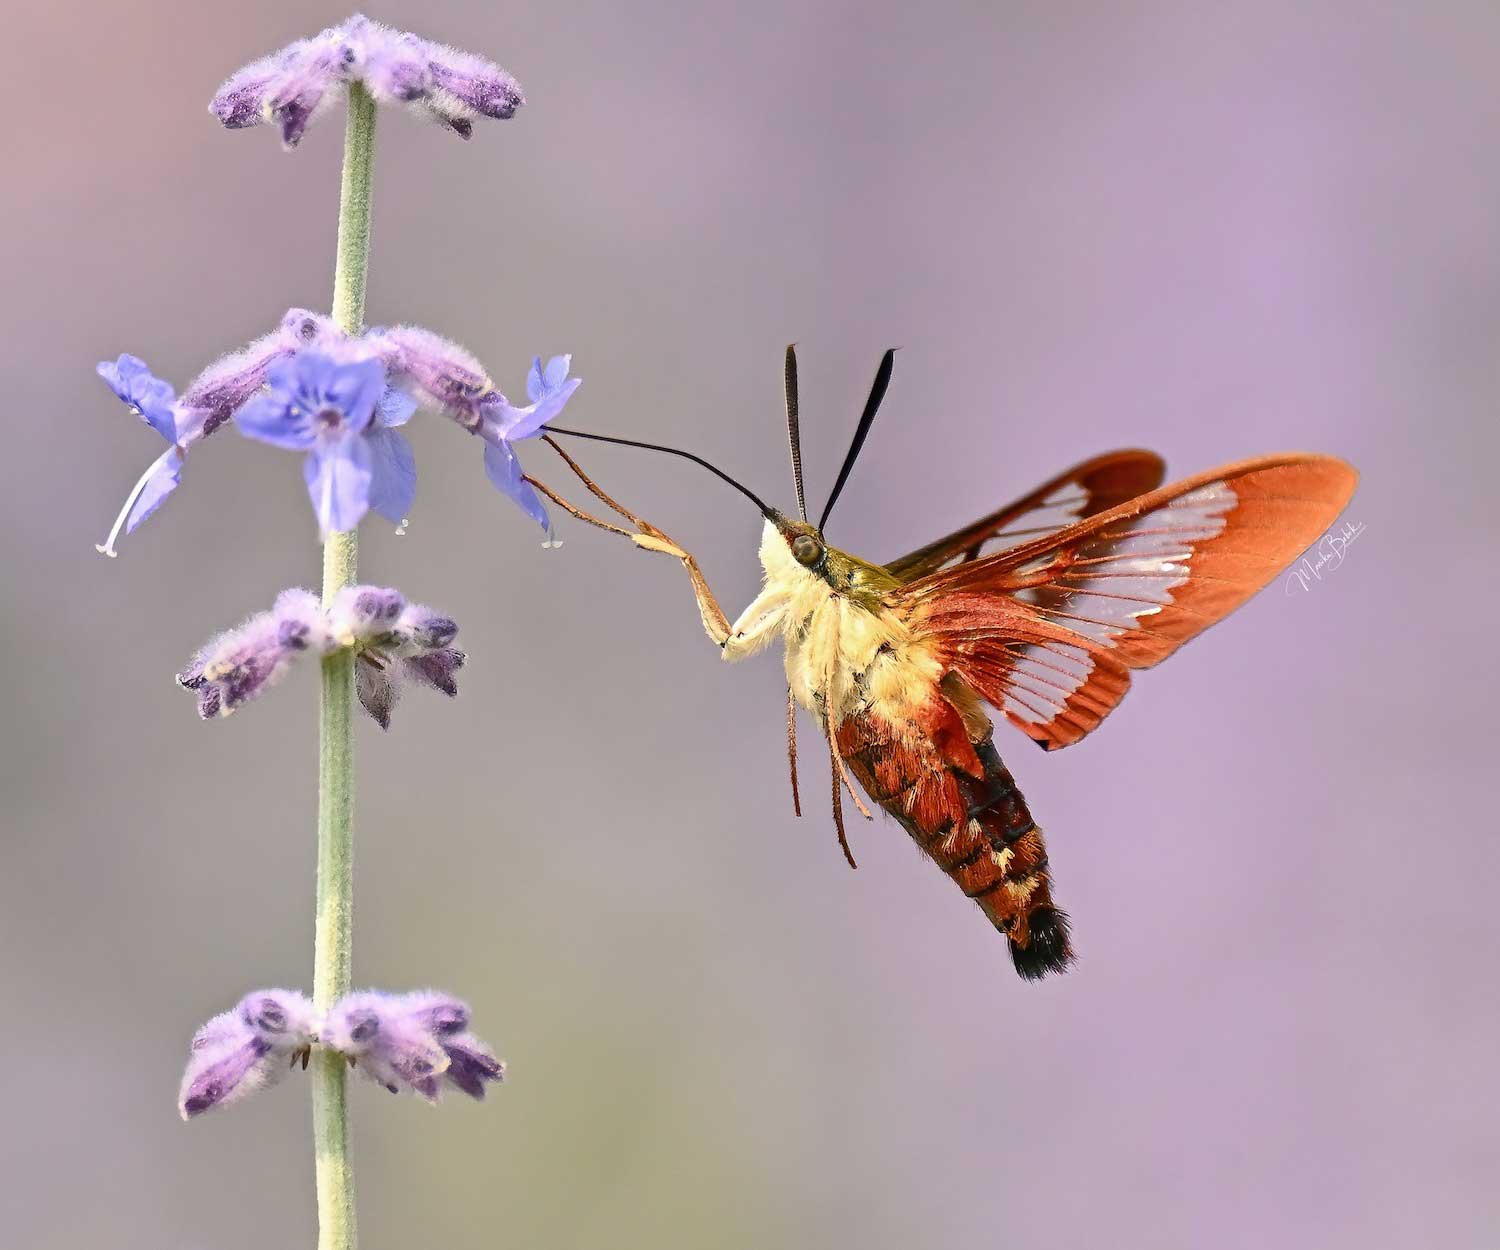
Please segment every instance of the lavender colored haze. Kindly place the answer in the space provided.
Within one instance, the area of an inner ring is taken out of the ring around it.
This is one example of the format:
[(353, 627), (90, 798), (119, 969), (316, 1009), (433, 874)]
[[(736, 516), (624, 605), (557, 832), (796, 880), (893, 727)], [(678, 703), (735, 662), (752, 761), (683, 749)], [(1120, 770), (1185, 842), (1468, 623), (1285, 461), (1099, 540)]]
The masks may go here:
[[(828, 536), (875, 560), (920, 544), (1095, 451), (1146, 444), (1181, 474), (1254, 452), (1303, 447), (1346, 455), (1364, 474), (1348, 519), (1367, 528), (1307, 592), (1276, 586), (1137, 684), (1097, 736), (1049, 758), (1012, 735), (997, 741), (1044, 828), (1081, 957), (1068, 977), (1022, 986), (993, 930), (886, 820), (850, 828), (861, 869), (845, 868), (821, 800), (827, 773), (806, 753), (803, 822), (789, 814), (777, 661), (727, 668), (704, 640), (679, 569), (555, 516), (566, 547), (549, 553), (440, 421), (411, 425), (422, 482), (409, 534), (368, 521), (360, 572), (452, 614), (472, 655), (459, 700), (411, 697), (389, 735), (361, 729), (356, 981), (392, 985), (460, 986), (512, 1066), (505, 1092), (481, 1109), (355, 1091), (361, 1220), (368, 1246), (610, 1246), (1253, 1250), (1491, 1250), (1500, 1221), (1494, 716), (1495, 486), (1500, 427), (1500, 9), (1480, 4), (1145, 3), (629, 5), (440, 0), (378, 16), (492, 55), (524, 83), (531, 105), (462, 145), (383, 112), (376, 165), (371, 323), (408, 318), (465, 344), (517, 400), (533, 352), (564, 346), (586, 378), (567, 423), (693, 447), (784, 508), (792, 501), (779, 407), (782, 347), (799, 341), (808, 489), (821, 505), (882, 348), (900, 343), (893, 386)], [(243, 986), (308, 984), (315, 682), (300, 673), (244, 715), (204, 727), (168, 676), (233, 614), (319, 576), (296, 458), (225, 433), (192, 452), (181, 489), (106, 562), (93, 551), (129, 484), (163, 446), (92, 377), (93, 362), (133, 350), (180, 386), (223, 350), (326, 298), (342, 119), (334, 113), (287, 156), (272, 132), (225, 136), (202, 104), (243, 57), (345, 15), (284, 2), (229, 8), (165, 0), (123, 7), (15, 6), (0, 254), (3, 329), (6, 709), (0, 728), (0, 981), (7, 995), (0, 1198), (7, 1247), (304, 1246), (312, 1200), (305, 1106), (286, 1089), (183, 1126), (172, 1109), (186, 1037)], [(758, 517), (735, 493), (683, 462), (594, 445), (573, 448), (602, 485), (693, 549), (730, 612), (755, 594)], [(527, 444), (525, 468), (561, 488), (548, 448)]]

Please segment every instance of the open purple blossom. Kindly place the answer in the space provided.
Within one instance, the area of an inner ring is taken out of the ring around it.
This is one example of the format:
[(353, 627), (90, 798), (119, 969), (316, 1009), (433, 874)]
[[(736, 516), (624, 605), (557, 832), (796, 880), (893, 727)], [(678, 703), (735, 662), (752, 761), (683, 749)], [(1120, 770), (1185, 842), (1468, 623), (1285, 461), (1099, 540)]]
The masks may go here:
[(463, 1002), (432, 990), (401, 995), (372, 991), (347, 995), (329, 1012), (318, 1037), (324, 1046), (345, 1056), (356, 1069), (394, 1094), (407, 1087), (433, 1103), (438, 1101), (445, 1081), (476, 1100), (484, 1099), (486, 1082), (503, 1080), (505, 1067), (484, 1043), (468, 1032), (469, 1010)]
[(228, 1105), (278, 1081), (300, 1057), (304, 1068), (316, 1034), (317, 1016), (310, 1001), (298, 991), (273, 989), (256, 991), (246, 996), (235, 1008), (211, 1019), (195, 1033), (179, 1094), (179, 1111), (185, 1121), (216, 1106)]
[(285, 314), (277, 328), (238, 351), (223, 356), (200, 373), (184, 391), (179, 403), (179, 428), (185, 445), (214, 433), (265, 386), (271, 366), (310, 346), (329, 349), (347, 340), (329, 316), (294, 307)]
[(156, 510), (180, 481), (188, 448), (221, 427), (237, 409), (264, 386), (270, 366), (303, 346), (331, 344), (344, 338), (327, 317), (302, 309), (291, 309), (275, 330), (215, 362), (193, 379), (180, 397), (174, 399), (170, 384), (154, 376), (139, 358), (128, 354), (97, 366), (97, 372), (124, 403), (171, 444), (147, 469), (129, 493), (105, 542), (95, 549), (111, 557), (118, 555), (115, 545), (121, 533), (130, 533)]
[(362, 707), (386, 730), (403, 685), (408, 681), (431, 687), (451, 697), (457, 695), (456, 673), (466, 656), (451, 645), (459, 629), (453, 620), (421, 604), (409, 603), (397, 589), (357, 584), (341, 590), (326, 610), (312, 592), (297, 587), (280, 593), (271, 611), (258, 613), (207, 643), (176, 678), (179, 684), (196, 694), (202, 719), (224, 718), (281, 681), (302, 655), (323, 656), (348, 647), (356, 654), (356, 687)]
[(286, 148), (296, 147), (308, 125), (341, 98), (351, 83), (361, 82), (378, 103), (399, 105), (468, 139), (477, 118), (509, 119), (525, 101), (517, 80), (493, 62), (357, 16), (245, 66), (222, 85), (209, 109), (227, 128), (239, 129), (270, 121), (279, 125)]
[(119, 399), (168, 443), (168, 448), (153, 461), (131, 490), (104, 543), (96, 545), (96, 550), (113, 558), (117, 555), (115, 544), (121, 533), (130, 533), (159, 507), (180, 482), (183, 463), (183, 450), (180, 443), (173, 391), (169, 383), (153, 375), (142, 359), (123, 353), (115, 362), (99, 362), (97, 372)]
[(307, 452), (303, 474), (322, 535), (354, 529), (370, 507), (400, 524), (415, 496), (415, 466), (410, 446), (395, 428), (409, 419), (415, 405), (401, 394), (387, 391), (384, 368), (378, 359), (359, 359), (341, 362), (323, 351), (307, 350), (272, 365), (267, 374), (268, 389), (242, 406), (235, 414), (236, 423), (246, 436), (286, 449)]
[(535, 357), (527, 379), (529, 405), (516, 408), (494, 386), (481, 363), (462, 347), (420, 327), (401, 326), (368, 330), (361, 341), (384, 361), (391, 383), (408, 389), (421, 401), (434, 406), (485, 441), (485, 471), (491, 482), (543, 528), (550, 530), (549, 515), (533, 487), (526, 480), (512, 444), (539, 434), (546, 423), (558, 416), (582, 380), (569, 377), (570, 355), (553, 356), (545, 365)]
[(544, 367), (539, 357), (535, 358), (527, 381), (529, 405), (519, 408), (512, 406), (500, 392), (491, 392), (482, 406), (480, 424), (475, 432), (485, 441), (484, 456), (485, 471), (492, 484), (511, 499), (543, 528), (550, 530), (550, 522), (545, 508), (533, 487), (525, 479), (512, 443), (539, 435), (546, 423), (557, 417), (582, 380), (568, 377), (571, 356), (553, 356)]

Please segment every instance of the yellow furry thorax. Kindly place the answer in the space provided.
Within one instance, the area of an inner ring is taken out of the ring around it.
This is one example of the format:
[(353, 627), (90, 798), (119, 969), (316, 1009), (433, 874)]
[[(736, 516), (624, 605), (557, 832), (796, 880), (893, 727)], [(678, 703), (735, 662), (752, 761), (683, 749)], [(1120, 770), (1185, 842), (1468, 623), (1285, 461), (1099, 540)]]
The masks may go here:
[[(724, 659), (734, 661), (754, 653), (779, 636), (784, 642), (787, 681), (797, 701), (833, 727), (855, 712), (873, 711), (893, 721), (903, 721), (930, 698), (942, 672), (929, 646), (913, 634), (888, 600), (888, 593), (900, 584), (887, 571), (830, 547), (819, 569), (805, 567), (792, 557), (787, 530), (767, 519), (758, 553), (765, 573), (765, 588), (737, 619), (723, 648)], [(790, 532), (813, 532), (812, 527), (788, 522)]]

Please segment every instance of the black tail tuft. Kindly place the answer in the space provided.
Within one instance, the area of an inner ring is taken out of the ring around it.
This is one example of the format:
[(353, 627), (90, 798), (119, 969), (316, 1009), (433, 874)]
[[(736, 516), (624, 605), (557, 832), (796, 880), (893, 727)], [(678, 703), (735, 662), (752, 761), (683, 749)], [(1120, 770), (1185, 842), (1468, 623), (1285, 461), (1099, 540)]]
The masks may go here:
[(1069, 925), (1066, 913), (1050, 905), (1044, 905), (1031, 912), (1028, 918), (1029, 940), (1024, 948), (1012, 939), (1009, 943), (1011, 955), (1017, 972), (1025, 980), (1039, 980), (1050, 973), (1065, 972), (1074, 958), (1069, 939)]

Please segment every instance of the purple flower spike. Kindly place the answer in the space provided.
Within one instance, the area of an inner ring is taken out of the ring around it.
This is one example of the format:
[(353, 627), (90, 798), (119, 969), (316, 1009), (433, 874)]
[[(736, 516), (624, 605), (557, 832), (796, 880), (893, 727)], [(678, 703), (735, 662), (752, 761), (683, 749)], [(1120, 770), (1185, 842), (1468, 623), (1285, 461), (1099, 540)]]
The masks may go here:
[(350, 83), (362, 82), (378, 103), (404, 106), (419, 114), (439, 120), (467, 139), (475, 117), (509, 118), (524, 101), (519, 85), (504, 70), (477, 56), (444, 47), (356, 15), (345, 22), (247, 65), (225, 82), (210, 104), (210, 110), (227, 128), (239, 129), (270, 120), (280, 125), (284, 146), (294, 148), (309, 124), (345, 93)]
[(246, 996), (236, 1008), (211, 1019), (194, 1036), (179, 1096), (179, 1110), (185, 1121), (216, 1106), (228, 1105), (276, 1082), (299, 1056), (304, 1064), (316, 1034), (316, 1017), (311, 1002), (299, 992), (283, 990), (261, 990)]
[(331, 1010), (320, 1034), (321, 1044), (343, 1055), (367, 1077), (394, 1093), (408, 1087), (433, 1103), (438, 1100), (444, 1078), (471, 1097), (483, 1099), (485, 1082), (502, 1080), (505, 1067), (482, 1042), (466, 1031), (469, 1019), (468, 1007), (458, 1000), (430, 990), (401, 996), (372, 991), (346, 996)]
[(415, 467), (405, 437), (375, 419), (404, 421), (411, 410), (380, 402), (386, 391), (384, 371), (378, 360), (364, 359), (340, 363), (323, 351), (309, 350), (273, 364), (268, 371), (269, 390), (248, 401), (235, 415), (236, 423), (246, 436), (286, 449), (308, 452), (303, 473), (322, 535), (354, 529), (372, 504), (403, 510), (409, 506), (415, 490)]

